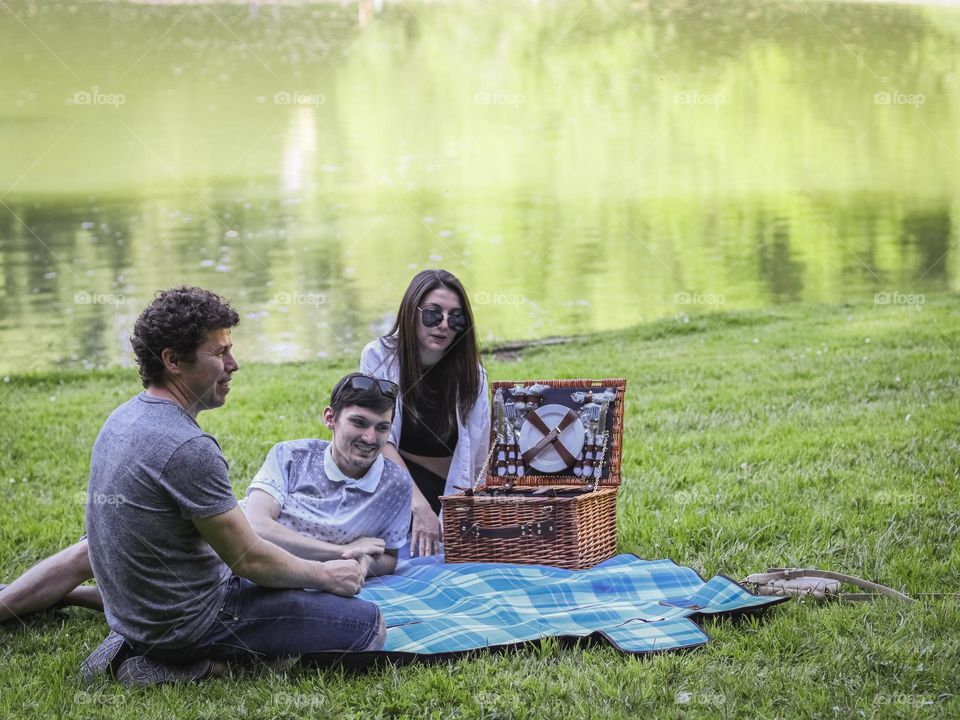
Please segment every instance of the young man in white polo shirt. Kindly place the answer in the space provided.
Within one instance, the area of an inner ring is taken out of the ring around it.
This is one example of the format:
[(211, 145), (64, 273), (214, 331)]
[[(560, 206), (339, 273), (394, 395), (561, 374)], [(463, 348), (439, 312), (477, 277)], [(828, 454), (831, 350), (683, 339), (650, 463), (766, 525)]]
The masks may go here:
[(367, 577), (394, 572), (398, 550), (406, 543), (413, 484), (407, 472), (380, 453), (390, 434), (398, 386), (357, 372), (343, 378), (333, 389), (330, 405), (324, 410), (323, 421), (333, 432), (333, 440), (306, 439), (281, 442), (273, 447), (247, 490), (244, 512), (258, 535), (300, 557), (315, 560), (356, 558), (363, 565)]

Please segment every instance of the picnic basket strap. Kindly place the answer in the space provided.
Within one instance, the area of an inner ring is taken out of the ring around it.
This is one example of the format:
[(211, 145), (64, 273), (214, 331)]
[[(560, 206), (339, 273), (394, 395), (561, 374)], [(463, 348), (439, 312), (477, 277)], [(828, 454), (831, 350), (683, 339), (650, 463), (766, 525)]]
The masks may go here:
[(877, 593), (841, 593), (837, 596), (840, 601), (848, 602), (873, 601), (880, 597)]
[(576, 420), (578, 416), (569, 409), (555, 429), (550, 430), (540, 417), (534, 413), (528, 414), (528, 421), (538, 430), (543, 433), (543, 437), (532, 447), (522, 454), (522, 458), (525, 463), (529, 463), (543, 451), (548, 445), (552, 445), (554, 449), (568, 466), (572, 466), (576, 460), (559, 439), (560, 434)]
[[(889, 587), (868, 581), (858, 577), (845, 574), (813, 569), (787, 568), (770, 568), (768, 572), (759, 576), (753, 576), (760, 582), (765, 582), (772, 579), (790, 579), (800, 577), (807, 577), (827, 579), (831, 579), (847, 583), (866, 590), (872, 591), (881, 595), (906, 602), (913, 602), (912, 598)], [(857, 594), (840, 594), (841, 599), (860, 600)], [(851, 596), (845, 598), (844, 595)]]

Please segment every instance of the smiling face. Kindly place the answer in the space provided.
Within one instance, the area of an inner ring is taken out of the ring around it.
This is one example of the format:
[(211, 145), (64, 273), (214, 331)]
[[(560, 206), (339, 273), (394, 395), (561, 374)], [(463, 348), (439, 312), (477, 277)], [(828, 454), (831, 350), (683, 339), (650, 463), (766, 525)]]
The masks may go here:
[(331, 442), (333, 458), (340, 470), (349, 477), (358, 478), (363, 476), (374, 462), (388, 440), (392, 424), (393, 412), (392, 406), (381, 412), (356, 405), (351, 405), (344, 408), (335, 416), (332, 408), (328, 406), (324, 412), (324, 420), (326, 425), (333, 430), (333, 438)]
[(181, 359), (179, 363), (179, 373), (171, 378), (171, 383), (185, 404), (185, 409), (193, 415), (203, 410), (216, 408), (223, 405), (230, 388), (231, 375), (240, 368), (231, 353), (232, 345), (230, 329), (220, 329), (208, 332), (204, 340), (197, 348), (194, 360), (190, 361)]
[[(436, 327), (426, 327), (423, 323), (422, 313), (418, 313), (419, 317), (416, 327), (416, 333), (421, 361), (424, 366), (431, 366), (437, 363), (453, 342), (457, 334), (448, 327), (446, 316)], [(438, 287), (425, 295), (419, 305), (420, 309), (435, 308), (447, 315), (454, 311), (463, 312), (462, 304), (457, 293), (446, 287)]]

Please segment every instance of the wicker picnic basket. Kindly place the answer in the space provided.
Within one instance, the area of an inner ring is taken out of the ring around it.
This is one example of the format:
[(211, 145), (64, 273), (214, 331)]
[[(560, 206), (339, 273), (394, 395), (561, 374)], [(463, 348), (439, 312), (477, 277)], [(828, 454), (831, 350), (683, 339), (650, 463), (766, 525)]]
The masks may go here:
[[(549, 565), (569, 569), (586, 569), (616, 554), (616, 499), (620, 480), (623, 431), (623, 411), (626, 383), (625, 379), (572, 379), (517, 382), (501, 381), (490, 384), (496, 401), (492, 405), (491, 452), (484, 475), (473, 489), (441, 498), (446, 562), (502, 562)], [(537, 426), (525, 434), (537, 437), (538, 442), (517, 460), (522, 473), (505, 473), (498, 457), (497, 391), (508, 397), (530, 385), (544, 389), (542, 395), (552, 403), (542, 408), (556, 408), (558, 400), (571, 409), (552, 429), (539, 420), (539, 408), (518, 421), (524, 429), (529, 423)], [(555, 465), (566, 464), (572, 457), (559, 440), (564, 437), (560, 430), (579, 421), (569, 419), (596, 397), (608, 398), (604, 419), (596, 425), (598, 438), (602, 434), (604, 445), (585, 445), (574, 464), (554, 471), (522, 470), (526, 457), (550, 447), (563, 456)], [(595, 458), (589, 479), (581, 465), (583, 454), (592, 454)], [(580, 408), (572, 398), (582, 398)]]

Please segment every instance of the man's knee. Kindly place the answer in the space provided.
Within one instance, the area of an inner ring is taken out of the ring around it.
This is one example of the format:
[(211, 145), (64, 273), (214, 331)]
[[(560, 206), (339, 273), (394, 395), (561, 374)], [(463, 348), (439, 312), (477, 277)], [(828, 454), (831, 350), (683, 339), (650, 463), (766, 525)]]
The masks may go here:
[(78, 542), (70, 546), (62, 551), (56, 556), (65, 571), (69, 572), (74, 578), (78, 579), (78, 584), (94, 577), (89, 557), (88, 548), (88, 543), (86, 539), (83, 539)]
[(378, 613), (378, 628), (376, 636), (371, 641), (363, 650), (366, 651), (378, 651), (384, 649), (387, 634), (387, 630), (382, 613)]
[(87, 539), (83, 539), (76, 543), (68, 549), (71, 553), (71, 567), (75, 568), (78, 572), (83, 572), (92, 577), (93, 573), (89, 555), (89, 547)]

